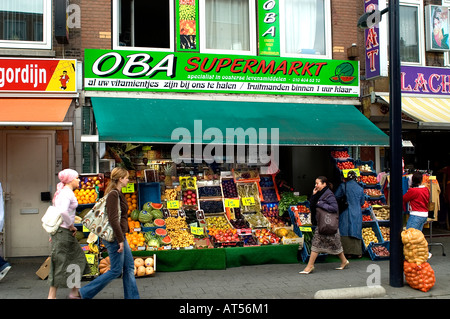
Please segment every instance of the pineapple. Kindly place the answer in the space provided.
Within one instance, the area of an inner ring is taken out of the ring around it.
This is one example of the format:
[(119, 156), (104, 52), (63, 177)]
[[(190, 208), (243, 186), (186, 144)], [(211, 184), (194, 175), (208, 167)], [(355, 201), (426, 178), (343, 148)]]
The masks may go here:
[(164, 168), (165, 176), (165, 185), (168, 186), (172, 186), (172, 180), (173, 168), (174, 168), (173, 164), (166, 164), (168, 165)]

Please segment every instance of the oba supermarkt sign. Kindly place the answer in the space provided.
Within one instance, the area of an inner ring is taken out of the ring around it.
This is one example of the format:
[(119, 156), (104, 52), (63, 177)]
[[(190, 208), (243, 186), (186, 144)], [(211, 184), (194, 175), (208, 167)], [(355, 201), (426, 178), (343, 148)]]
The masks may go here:
[(178, 52), (170, 53), (164, 52), (108, 50), (85, 49), (85, 77), (84, 82), (85, 90), (118, 91), (164, 91), (187, 92), (237, 93), (343, 96), (359, 96), (359, 65), (357, 61), (313, 59), (305, 59), (274, 57), (218, 55)]

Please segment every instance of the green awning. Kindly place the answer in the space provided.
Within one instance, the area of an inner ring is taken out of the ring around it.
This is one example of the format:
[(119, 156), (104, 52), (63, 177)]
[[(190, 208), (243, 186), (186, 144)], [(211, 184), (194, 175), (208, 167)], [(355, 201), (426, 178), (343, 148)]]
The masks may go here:
[(287, 145), (352, 146), (389, 146), (389, 138), (353, 105), (317, 104), (283, 103), (194, 100), (93, 97), (91, 99), (99, 135), (99, 142), (172, 143), (186, 142), (195, 143), (214, 144), (218, 142), (241, 144), (236, 137), (240, 134), (248, 134), (244, 144), (255, 144), (253, 137), (257, 135), (257, 143)]

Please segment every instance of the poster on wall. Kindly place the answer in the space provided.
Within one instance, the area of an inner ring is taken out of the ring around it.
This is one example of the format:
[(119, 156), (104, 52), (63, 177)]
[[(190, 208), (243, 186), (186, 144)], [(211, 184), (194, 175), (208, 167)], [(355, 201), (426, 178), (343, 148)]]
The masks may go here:
[(77, 61), (66, 59), (37, 59), (15, 58), (0, 58), (0, 92), (30, 92), (39, 93), (43, 92), (50, 93), (77, 93), (76, 78), (77, 80), (76, 69)]
[(177, 46), (177, 51), (190, 51), (194, 52), (199, 51), (198, 24), (198, 0), (176, 0), (176, 10)]
[(317, 96), (345, 96), (358, 97), (360, 90), (359, 61), (317, 59), (309, 58), (294, 58), (207, 54), (187, 52), (156, 52), (119, 50), (115, 51), (96, 49), (85, 49), (85, 61), (84, 86), (85, 90), (115, 91), (146, 91), (223, 93), (312, 95)]
[(448, 51), (450, 50), (449, 43), (450, 21), (449, 18), (449, 9), (448, 7), (433, 5), (429, 5), (425, 7), (425, 16), (426, 50), (429, 51), (438, 51), (436, 52)]

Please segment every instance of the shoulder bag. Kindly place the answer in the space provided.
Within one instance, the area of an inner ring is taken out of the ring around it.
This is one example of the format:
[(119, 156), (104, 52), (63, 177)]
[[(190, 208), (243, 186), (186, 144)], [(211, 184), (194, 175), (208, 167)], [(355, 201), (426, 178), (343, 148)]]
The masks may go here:
[(56, 206), (50, 205), (41, 220), (43, 228), (50, 234), (53, 235), (55, 234), (62, 222), (62, 217), (60, 211)]
[(331, 213), (319, 207), (316, 207), (316, 211), (317, 225), (319, 234), (324, 235), (333, 235), (337, 233), (339, 225), (339, 214), (337, 213)]
[[(82, 224), (91, 232), (103, 239), (109, 242), (114, 241), (114, 232), (110, 224), (107, 213), (106, 208), (106, 201), (109, 194), (100, 199), (95, 203), (93, 207), (86, 215), (82, 221)], [(119, 221), (121, 212), (120, 209), (120, 198), (119, 196), (118, 205), (118, 215)]]

